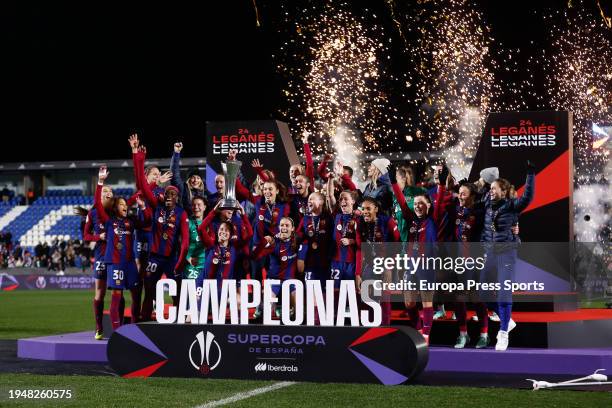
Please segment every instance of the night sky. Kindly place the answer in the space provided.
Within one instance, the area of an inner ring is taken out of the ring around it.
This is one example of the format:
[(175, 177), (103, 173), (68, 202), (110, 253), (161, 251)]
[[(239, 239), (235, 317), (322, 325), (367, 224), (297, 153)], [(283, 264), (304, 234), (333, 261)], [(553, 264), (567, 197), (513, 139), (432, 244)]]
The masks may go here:
[[(180, 3), (128, 2), (112, 3), (3, 2), (0, 6), (0, 29), (3, 46), (1, 85), (3, 102), (0, 136), (16, 148), (2, 150), (0, 162), (25, 161), (123, 158), (130, 154), (126, 139), (130, 132), (138, 130), (152, 157), (168, 156), (173, 140), (183, 140), (187, 156), (204, 156), (204, 126), (206, 121), (277, 118), (276, 110), (283, 102), (272, 56), (282, 39), (278, 31), (278, 9), (275, 1), (257, 1), (263, 27), (256, 27), (252, 0)], [(533, 48), (545, 46), (546, 27), (542, 23), (541, 13), (549, 7), (564, 8), (567, 1), (518, 1), (506, 2), (479, 0), (485, 20), (492, 28), (492, 36), (510, 47)], [(397, 37), (383, 0), (367, 1), (369, 8), (382, 16), (379, 20), (390, 34)], [(398, 48), (389, 69), (402, 69), (402, 50)], [(362, 12), (364, 2), (354, 2), (355, 14)]]

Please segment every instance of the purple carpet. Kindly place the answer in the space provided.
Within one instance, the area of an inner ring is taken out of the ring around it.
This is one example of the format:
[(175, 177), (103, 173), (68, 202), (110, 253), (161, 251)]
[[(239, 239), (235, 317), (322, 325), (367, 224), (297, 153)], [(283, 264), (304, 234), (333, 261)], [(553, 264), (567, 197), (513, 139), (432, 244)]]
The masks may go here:
[(542, 349), (510, 348), (503, 353), (492, 349), (477, 350), (472, 348), (459, 350), (453, 348), (431, 347), (427, 371), (463, 372), (549, 374), (587, 375), (598, 369), (607, 369), (607, 373), (612, 371), (612, 348), (606, 349)]
[[(607, 373), (612, 372), (612, 348), (600, 349), (541, 349), (512, 348), (504, 352), (498, 352), (493, 349), (478, 350), (471, 348), (460, 350), (443, 347), (431, 347), (426, 371), (451, 372), (545, 374), (587, 375), (598, 369), (607, 369)], [(53, 336), (32, 338), (18, 340), (18, 357), (47, 360), (62, 361), (107, 362), (106, 351), (107, 340), (95, 341), (92, 331)]]
[(106, 349), (107, 343), (107, 339), (101, 340), (94, 340), (94, 331), (85, 331), (60, 335), (22, 339), (18, 340), (17, 349), (17, 355), (21, 358), (26, 358), (59, 361), (107, 362)]

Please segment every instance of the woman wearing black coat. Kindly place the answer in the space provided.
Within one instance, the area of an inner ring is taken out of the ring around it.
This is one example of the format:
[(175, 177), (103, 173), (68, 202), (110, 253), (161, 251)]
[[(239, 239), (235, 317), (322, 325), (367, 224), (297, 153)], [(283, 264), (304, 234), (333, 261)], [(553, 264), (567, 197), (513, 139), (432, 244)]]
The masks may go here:
[(507, 349), (509, 340), (508, 335), (512, 306), (512, 292), (504, 289), (503, 281), (514, 279), (518, 244), (520, 242), (517, 236), (513, 233), (512, 228), (521, 212), (527, 208), (533, 199), (535, 184), (535, 166), (528, 160), (527, 165), (527, 176), (524, 194), (519, 198), (511, 198), (512, 185), (506, 180), (499, 178), (492, 183), (490, 191), (484, 202), (485, 208), (484, 228), (482, 234), (481, 241), (485, 243), (486, 257), (484, 272), (489, 276), (496, 276), (495, 281), (501, 284), (501, 288), (498, 292), (498, 302), (497, 307), (500, 320), (500, 328), (497, 338), (496, 350), (503, 351)]

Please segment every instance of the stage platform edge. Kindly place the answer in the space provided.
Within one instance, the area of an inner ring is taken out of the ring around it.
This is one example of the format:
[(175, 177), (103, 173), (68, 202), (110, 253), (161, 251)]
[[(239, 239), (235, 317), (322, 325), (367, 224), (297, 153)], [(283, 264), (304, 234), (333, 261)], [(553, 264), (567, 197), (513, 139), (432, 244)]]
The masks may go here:
[(24, 358), (57, 361), (88, 362), (99, 362), (103, 363), (107, 362), (106, 348), (108, 340), (94, 340), (94, 331), (86, 331), (82, 332), (70, 333), (58, 335), (20, 339), (17, 341), (17, 357)]
[(493, 348), (481, 349), (468, 348), (459, 350), (448, 347), (430, 347), (429, 362), (425, 371), (448, 372), (466, 372), (496, 374), (526, 374), (533, 375), (537, 374), (582, 375), (587, 375), (598, 369), (612, 370), (612, 348), (600, 349), (544, 349), (510, 348), (504, 352), (497, 351)]
[[(471, 348), (457, 350), (451, 347), (432, 346), (429, 351), (429, 362), (425, 372), (465, 372), (499, 374), (540, 374), (585, 375), (602, 368), (612, 373), (612, 348), (595, 348), (573, 349), (511, 348), (504, 352), (496, 351), (492, 348), (478, 350)], [(94, 362), (107, 363), (106, 349), (107, 340), (98, 341), (94, 340), (92, 331), (82, 332), (51, 336), (22, 339), (18, 340), (18, 357), (51, 361)]]

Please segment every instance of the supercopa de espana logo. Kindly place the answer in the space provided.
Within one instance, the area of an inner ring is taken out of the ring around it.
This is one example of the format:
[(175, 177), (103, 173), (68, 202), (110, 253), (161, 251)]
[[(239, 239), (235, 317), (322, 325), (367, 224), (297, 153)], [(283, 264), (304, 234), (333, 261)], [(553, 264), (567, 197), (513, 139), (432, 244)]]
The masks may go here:
[(209, 331), (200, 331), (195, 337), (189, 348), (189, 358), (192, 366), (202, 374), (206, 375), (215, 369), (220, 364), (222, 355), (220, 346), (215, 338), (214, 334)]

